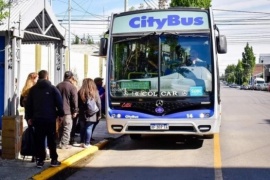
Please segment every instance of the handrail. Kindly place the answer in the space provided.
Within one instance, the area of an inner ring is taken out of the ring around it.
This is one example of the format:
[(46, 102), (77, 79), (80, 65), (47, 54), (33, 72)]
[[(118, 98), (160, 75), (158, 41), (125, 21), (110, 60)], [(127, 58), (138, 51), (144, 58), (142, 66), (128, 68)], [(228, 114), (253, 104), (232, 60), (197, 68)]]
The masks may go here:
[(145, 74), (156, 75), (158, 75), (158, 73), (152, 73), (138, 72), (130, 72), (128, 75), (128, 79), (130, 79), (130, 76), (134, 74), (143, 74), (141, 75)]

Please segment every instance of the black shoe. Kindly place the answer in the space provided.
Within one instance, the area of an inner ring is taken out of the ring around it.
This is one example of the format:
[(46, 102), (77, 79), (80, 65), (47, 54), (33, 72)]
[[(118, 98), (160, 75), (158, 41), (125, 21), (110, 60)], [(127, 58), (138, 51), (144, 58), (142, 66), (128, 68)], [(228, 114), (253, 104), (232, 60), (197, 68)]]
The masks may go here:
[(60, 162), (56, 160), (52, 160), (51, 163), (51, 167), (56, 167), (61, 165), (61, 162)]
[(35, 156), (32, 156), (31, 162), (36, 162), (36, 160)]
[(73, 138), (71, 138), (69, 144), (72, 145), (75, 143), (75, 139)]
[(44, 164), (44, 162), (42, 161), (37, 161), (36, 166), (38, 168), (42, 168)]
[(93, 138), (91, 138), (91, 141), (95, 141), (95, 139)]

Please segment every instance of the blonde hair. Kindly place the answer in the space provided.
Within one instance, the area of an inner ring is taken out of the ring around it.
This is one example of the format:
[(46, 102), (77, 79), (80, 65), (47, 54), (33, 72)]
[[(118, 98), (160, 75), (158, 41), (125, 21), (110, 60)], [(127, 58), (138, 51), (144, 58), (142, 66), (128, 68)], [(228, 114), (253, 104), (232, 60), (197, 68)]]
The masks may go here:
[(87, 98), (91, 98), (92, 100), (92, 98), (96, 99), (97, 88), (95, 82), (94, 83), (93, 79), (89, 78), (85, 78), (82, 83), (82, 85), (79, 92), (80, 97), (84, 103), (85, 101), (86, 103)]
[(29, 74), (26, 81), (24, 86), (22, 90), (22, 94), (20, 94), (24, 97), (27, 96), (31, 87), (36, 84), (35, 80), (38, 76), (39, 75), (35, 72), (33, 72)]

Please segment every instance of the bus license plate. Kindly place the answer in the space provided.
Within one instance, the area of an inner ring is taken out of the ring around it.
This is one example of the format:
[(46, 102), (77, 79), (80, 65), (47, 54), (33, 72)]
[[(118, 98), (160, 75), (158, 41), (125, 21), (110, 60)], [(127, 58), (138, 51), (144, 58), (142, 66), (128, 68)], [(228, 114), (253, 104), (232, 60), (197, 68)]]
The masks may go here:
[(169, 130), (169, 125), (167, 124), (151, 124), (150, 127), (151, 130)]

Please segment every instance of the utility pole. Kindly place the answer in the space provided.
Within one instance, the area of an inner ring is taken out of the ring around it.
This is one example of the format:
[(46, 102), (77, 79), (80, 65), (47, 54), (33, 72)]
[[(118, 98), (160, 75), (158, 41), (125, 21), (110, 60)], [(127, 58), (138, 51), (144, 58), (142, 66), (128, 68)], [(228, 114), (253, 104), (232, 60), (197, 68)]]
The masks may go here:
[(262, 67), (262, 77), (264, 80), (264, 63), (263, 65), (264, 61), (265, 60), (261, 59)]
[(68, 45), (69, 52), (68, 54), (69, 58), (68, 56), (68, 65), (67, 69), (70, 70), (70, 65), (71, 59), (70, 61), (71, 47), (71, 0), (69, 0), (68, 5), (68, 40), (69, 38)]
[(128, 6), (128, 0), (124, 0), (124, 10), (126, 13)]

